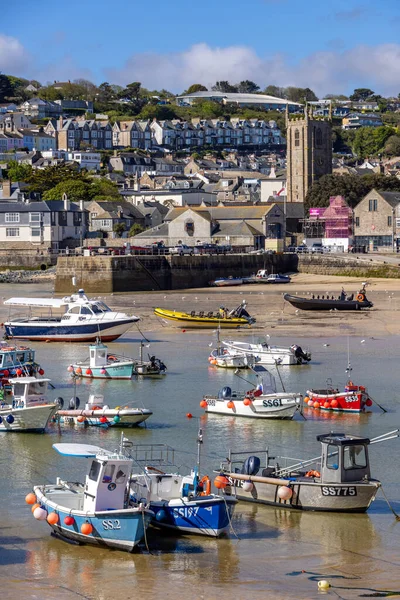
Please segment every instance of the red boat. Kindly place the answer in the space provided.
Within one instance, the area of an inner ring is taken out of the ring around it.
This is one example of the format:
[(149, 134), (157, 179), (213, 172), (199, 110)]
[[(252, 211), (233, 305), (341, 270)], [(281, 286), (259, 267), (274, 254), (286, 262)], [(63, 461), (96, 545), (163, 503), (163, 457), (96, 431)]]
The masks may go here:
[(304, 401), (310, 408), (331, 411), (354, 412), (360, 413), (365, 411), (366, 407), (370, 407), (373, 402), (364, 386), (355, 385), (349, 379), (343, 391), (330, 387), (327, 389), (321, 389), (317, 390), (312, 389), (307, 391)]

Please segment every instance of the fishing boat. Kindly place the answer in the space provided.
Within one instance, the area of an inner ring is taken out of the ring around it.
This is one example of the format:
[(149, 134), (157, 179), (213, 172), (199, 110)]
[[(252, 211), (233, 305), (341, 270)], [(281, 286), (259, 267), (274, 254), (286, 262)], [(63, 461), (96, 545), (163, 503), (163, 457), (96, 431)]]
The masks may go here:
[[(254, 365), (251, 369), (257, 376), (258, 380), (258, 384), (248, 391), (234, 391), (228, 386), (223, 387), (216, 395), (205, 395), (200, 402), (200, 407), (204, 409), (206, 413), (217, 414), (239, 417), (245, 417), (267, 419), (292, 419), (297, 411), (301, 410), (302, 400), (302, 395), (299, 393), (289, 393), (284, 390), (278, 393), (275, 379), (269, 371), (260, 365)], [(243, 378), (246, 382), (251, 384), (251, 382)]]
[(223, 278), (219, 278), (212, 281), (210, 283), (211, 286), (222, 287), (239, 286), (243, 284), (243, 278), (239, 277), (235, 277), (229, 276), (231, 277)]
[(89, 346), (89, 357), (82, 361), (78, 361), (68, 367), (68, 371), (72, 373), (73, 376), (94, 379), (131, 379), (133, 375), (136, 363), (133, 359), (113, 353), (108, 354), (108, 346), (97, 339), (95, 343)]
[[(104, 341), (111, 341), (116, 339), (128, 330), (139, 318), (133, 315), (112, 311), (104, 302), (97, 300), (91, 300), (85, 295), (84, 290), (80, 289), (77, 294), (58, 299), (42, 298), (11, 298), (5, 301), (4, 305), (29, 308), (29, 313), (25, 315), (16, 315), (4, 323), (5, 333), (8, 339), (23, 339), (39, 341), (47, 341), (94, 342), (99, 336)], [(46, 315), (34, 315), (34, 309), (42, 309), (43, 307), (49, 311)], [(59, 310), (58, 314), (52, 313)]]
[(173, 310), (158, 308), (154, 308), (154, 314), (164, 320), (172, 322), (179, 327), (192, 328), (234, 328), (246, 326), (251, 326), (256, 320), (250, 316), (246, 309), (247, 305), (244, 300), (237, 308), (230, 311), (222, 308), (215, 313), (211, 311), (207, 313), (203, 311), (197, 313), (194, 310), (189, 313)]
[(54, 484), (34, 486), (32, 493), (26, 497), (27, 503), (32, 504), (34, 518), (40, 521), (46, 521), (55, 536), (65, 541), (108, 547), (131, 552), (143, 539), (153, 514), (143, 503), (135, 505), (129, 499), (128, 489), (132, 460), (122, 453), (122, 449), (114, 452), (110, 452), (99, 447), (84, 444), (54, 443), (53, 448), (62, 455), (71, 458), (83, 458), (92, 459), (83, 483), (64, 481), (58, 477)]
[(64, 422), (70, 422), (87, 426), (93, 426), (106, 428), (111, 427), (132, 427), (138, 425), (146, 420), (153, 414), (151, 410), (144, 408), (131, 407), (127, 405), (123, 407), (118, 406), (113, 409), (104, 403), (104, 396), (97, 394), (90, 394), (88, 401), (83, 409), (79, 409), (80, 403), (80, 399), (75, 395), (70, 401), (67, 409), (63, 409), (64, 403), (62, 398), (58, 399), (60, 408), (57, 416), (60, 416)]
[[(226, 478), (223, 491), (227, 497), (235, 497), (240, 500), (270, 505), (289, 509), (354, 513), (361, 513), (366, 511), (375, 497), (381, 484), (379, 480), (371, 478), (368, 445), (398, 437), (398, 429), (373, 439), (342, 433), (329, 433), (316, 436), (322, 447), (321, 456), (306, 460), (299, 460), (293, 463), (293, 458), (275, 456), (270, 458), (268, 448), (261, 451), (241, 452), (229, 452), (228, 460), (221, 464), (220, 474)], [(265, 457), (262, 464), (260, 456)], [(271, 460), (277, 461), (271, 466)]]
[(50, 379), (39, 378), (27, 376), (25, 377), (8, 378), (7, 383), (1, 388), (0, 405), (0, 431), (15, 432), (43, 432), (49, 421), (57, 411), (59, 406), (56, 402), (51, 403), (46, 399), (46, 395)]
[(314, 294), (309, 298), (300, 297), (287, 294), (284, 294), (284, 299), (297, 309), (306, 310), (340, 310), (344, 311), (359, 310), (373, 307), (373, 303), (367, 300), (365, 286), (356, 295), (354, 299), (354, 294), (346, 295), (343, 291), (340, 296), (336, 298), (332, 295), (330, 298), (329, 295), (316, 295)]
[(211, 351), (208, 360), (211, 365), (223, 368), (247, 368), (256, 362), (252, 355), (247, 355), (240, 351), (224, 347), (222, 347), (220, 339), (220, 330), (218, 327), (217, 332), (217, 347)]
[(256, 343), (243, 342), (231, 340), (222, 341), (223, 346), (230, 350), (243, 353), (245, 355), (254, 357), (255, 361), (260, 364), (273, 365), (277, 363), (280, 365), (295, 365), (308, 364), (311, 359), (311, 352), (305, 351), (298, 345), (294, 344), (289, 348), (281, 348), (269, 344), (265, 338), (259, 338)]
[(7, 381), (9, 377), (22, 376), (34, 376), (43, 375), (44, 371), (35, 360), (35, 350), (26, 346), (22, 346), (10, 345), (10, 343), (6, 341), (0, 341), (0, 380), (3, 384)]
[(144, 344), (142, 340), (140, 343), (140, 350), (139, 361), (135, 361), (135, 374), (146, 377), (154, 377), (161, 376), (166, 374), (167, 368), (165, 364), (158, 358), (153, 355), (148, 354), (148, 361), (143, 360), (143, 348)]
[(213, 537), (217, 537), (226, 532), (230, 524), (236, 502), (235, 498), (229, 498), (211, 493), (211, 481), (209, 477), (200, 475), (200, 449), (202, 442), (202, 433), (200, 429), (198, 437), (198, 460), (196, 468), (191, 471), (190, 475), (182, 475), (175, 470), (171, 471), (174, 466), (174, 449), (163, 444), (151, 445), (134, 445), (132, 449), (135, 463), (143, 466), (143, 471), (131, 475), (130, 492), (132, 500), (137, 503), (149, 501), (149, 505), (154, 514), (152, 525), (159, 528), (164, 528), (186, 534), (199, 534)]

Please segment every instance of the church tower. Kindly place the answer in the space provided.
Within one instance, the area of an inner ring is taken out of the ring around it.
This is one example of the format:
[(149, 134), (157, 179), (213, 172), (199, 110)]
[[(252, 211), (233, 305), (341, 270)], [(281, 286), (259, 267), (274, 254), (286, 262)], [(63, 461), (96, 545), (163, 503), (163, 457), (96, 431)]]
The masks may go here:
[(313, 119), (312, 109), (306, 105), (304, 117), (299, 119), (294, 117), (290, 118), (287, 110), (286, 115), (287, 137), (287, 202), (303, 202), (311, 185), (323, 175), (332, 173), (332, 133), (330, 120)]

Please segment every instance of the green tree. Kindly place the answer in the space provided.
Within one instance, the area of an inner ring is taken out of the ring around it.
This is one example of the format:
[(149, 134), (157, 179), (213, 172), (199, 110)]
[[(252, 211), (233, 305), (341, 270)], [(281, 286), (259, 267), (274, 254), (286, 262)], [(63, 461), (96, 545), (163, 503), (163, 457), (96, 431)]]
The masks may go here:
[(108, 179), (104, 178), (96, 179), (91, 182), (88, 191), (90, 198), (94, 199), (100, 196), (106, 196), (112, 198), (120, 199), (118, 188), (116, 184)]
[(120, 223), (115, 223), (113, 226), (113, 230), (117, 235), (119, 238), (122, 237), (122, 236), (126, 229), (126, 227), (125, 223), (119, 222)]
[(385, 145), (384, 152), (384, 153), (389, 156), (400, 156), (400, 136), (398, 135), (393, 135), (388, 138)]
[(147, 119), (168, 120), (177, 118), (177, 113), (171, 105), (153, 105), (149, 104), (144, 106), (138, 116), (140, 119), (147, 120)]
[(279, 87), (274, 85), (270, 85), (265, 88), (263, 92), (264, 94), (279, 98), (286, 98), (285, 92), (285, 88)]
[(318, 99), (314, 92), (309, 88), (300, 88), (291, 86), (285, 89), (285, 94), (287, 99), (294, 102), (303, 103), (306, 101), (317, 101)]
[(212, 85), (212, 90), (224, 93), (234, 93), (238, 91), (238, 90), (237, 86), (233, 85), (232, 85), (227, 81), (217, 81), (213, 87)]
[(260, 89), (260, 88), (257, 84), (252, 81), (248, 80), (244, 80), (235, 86), (240, 93), (257, 93)]
[(143, 107), (146, 103), (146, 102), (141, 95), (141, 82), (132, 82), (126, 86), (126, 88), (119, 93), (119, 97), (123, 100), (127, 101), (129, 109), (133, 115), (138, 114)]
[(45, 169), (37, 169), (33, 170), (31, 175), (27, 181), (29, 185), (28, 191), (40, 193), (42, 194), (47, 191), (52, 189), (58, 184), (69, 179), (85, 181), (88, 180), (87, 175), (79, 171), (79, 167), (77, 164), (72, 166), (68, 165), (58, 165), (46, 167)]
[(222, 117), (226, 108), (221, 105), (220, 103), (212, 101), (196, 101), (191, 108), (190, 112), (193, 117), (198, 117), (207, 119), (212, 118), (217, 118)]
[(389, 177), (377, 174), (369, 174), (362, 176), (346, 174), (346, 175), (331, 174), (322, 177), (314, 183), (308, 192), (305, 203), (306, 208), (323, 206), (328, 206), (330, 196), (343, 195), (352, 208), (370, 191), (374, 188), (379, 190), (390, 191), (400, 191), (400, 181), (395, 177)]
[(392, 127), (388, 126), (381, 126), (379, 127), (362, 127), (357, 130), (353, 144), (353, 149), (357, 156), (364, 158), (368, 156), (375, 156), (382, 152), (387, 140), (393, 135), (394, 131)]
[(72, 179), (68, 179), (59, 183), (55, 187), (43, 193), (43, 200), (48, 201), (61, 200), (63, 195), (66, 194), (69, 200), (73, 201), (86, 200), (90, 200), (89, 188), (89, 184), (83, 181)]
[(51, 86), (47, 86), (39, 89), (37, 96), (42, 99), (45, 100), (54, 102), (56, 100), (64, 99), (64, 95), (62, 91)]
[(23, 164), (19, 163), (14, 160), (8, 162), (7, 177), (12, 181), (16, 181), (23, 182), (27, 181), (30, 177), (32, 173), (32, 169), (31, 165)]
[(140, 225), (141, 224), (136, 223), (132, 225), (129, 231), (129, 237), (133, 237), (146, 230)]
[(12, 97), (13, 95), (13, 88), (11, 83), (9, 77), (5, 75), (0, 73), (0, 102), (6, 102), (8, 98)]
[(324, 97), (324, 99), (338, 100), (342, 100), (345, 101), (349, 99), (348, 96), (341, 94), (326, 94)]
[(350, 94), (350, 100), (355, 101), (364, 101), (372, 96), (373, 96), (374, 93), (375, 92), (368, 88), (357, 88), (357, 90), (356, 88), (351, 96)]
[(100, 102), (108, 103), (116, 98), (116, 95), (111, 86), (108, 82), (104, 82), (99, 85), (98, 89), (98, 93), (97, 100)]
[(184, 93), (185, 95), (202, 91), (208, 91), (208, 90), (204, 85), (200, 84), (192, 84)]

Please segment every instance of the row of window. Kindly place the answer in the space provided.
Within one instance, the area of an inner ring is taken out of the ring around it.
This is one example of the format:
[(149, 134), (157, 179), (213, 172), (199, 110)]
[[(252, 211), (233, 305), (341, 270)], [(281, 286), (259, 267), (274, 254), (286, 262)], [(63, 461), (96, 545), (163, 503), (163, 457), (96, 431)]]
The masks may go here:
[[(7, 227), (6, 230), (6, 237), (15, 238), (21, 237), (20, 236), (20, 227)], [(30, 229), (30, 233), (31, 237), (41, 237), (42, 233), (42, 228), (40, 227), (31, 227)], [(75, 227), (75, 235), (79, 235), (80, 231), (80, 227)], [(65, 227), (62, 227), (62, 232), (64, 236), (65, 233)], [(108, 223), (108, 221), (104, 221), (104, 223)]]
[[(5, 213), (5, 222), (8, 223), (19, 223), (20, 221), (20, 213), (14, 212), (12, 213)], [(42, 217), (41, 213), (29, 213), (29, 218), (30, 222), (36, 222), (40, 223)]]
[[(387, 226), (390, 227), (391, 227), (393, 222), (392, 220), (392, 216), (388, 215), (390, 216), (387, 216)], [(355, 217), (355, 226), (358, 227), (360, 226), (360, 217)]]

